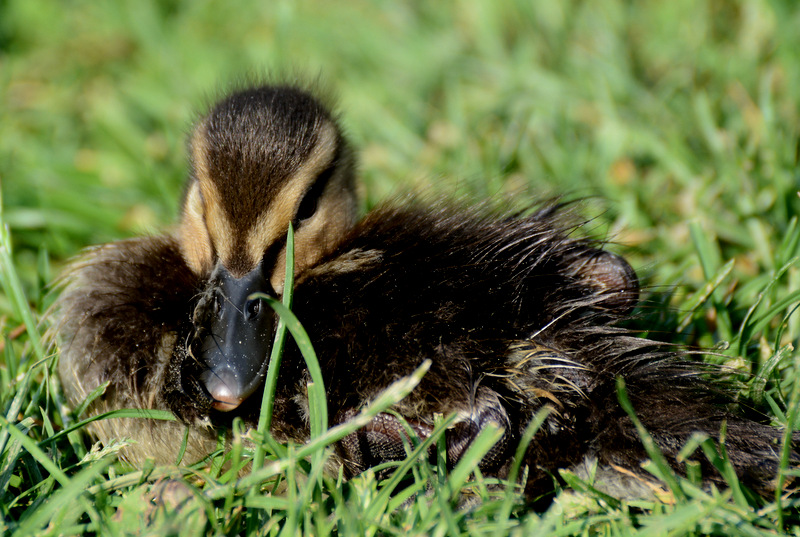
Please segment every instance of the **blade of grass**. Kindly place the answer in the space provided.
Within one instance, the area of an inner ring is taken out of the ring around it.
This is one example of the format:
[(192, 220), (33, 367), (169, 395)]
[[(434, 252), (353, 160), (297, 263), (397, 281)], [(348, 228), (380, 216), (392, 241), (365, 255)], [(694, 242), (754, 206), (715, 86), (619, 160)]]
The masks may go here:
[(789, 263), (791, 258), (795, 256), (795, 253), (800, 243), (800, 226), (798, 226), (798, 220), (797, 216), (793, 216), (790, 220), (786, 228), (783, 239), (777, 250), (779, 265), (784, 265)]
[[(10, 232), (3, 219), (3, 204), (2, 193), (0, 190), (0, 283), (5, 293), (11, 300), (13, 312), (22, 320), (25, 327), (29, 343), (33, 349), (36, 359), (34, 363), (27, 368), (21, 382), (17, 384), (16, 391), (4, 420), (6, 424), (15, 422), (21, 410), (26, 398), (30, 397), (30, 388), (36, 367), (45, 363), (48, 359), (42, 345), (42, 339), (32, 310), (27, 299), (12, 258), (12, 246)], [(8, 369), (15, 372), (12, 378), (16, 378), (18, 372), (21, 365), (17, 360), (16, 354), (10, 351), (10, 344), (9, 351), (5, 355)], [(16, 427), (9, 424), (0, 435), (0, 454), (5, 452), (10, 433), (17, 431)], [(37, 406), (42, 390), (37, 390), (29, 402), (28, 408)], [(45, 386), (49, 380), (49, 370), (45, 367)]]
[[(12, 256), (12, 244), (9, 230), (3, 219), (3, 205), (2, 192), (0, 192), (0, 282), (6, 295), (11, 301), (14, 312), (22, 320), (26, 330), (30, 344), (38, 361), (45, 360), (46, 354), (42, 345), (42, 339), (39, 333), (37, 323), (34, 318), (34, 314), (27, 301), (23, 286), (18, 276)], [(14, 370), (18, 369), (19, 364), (15, 364)]]
[(724, 443), (727, 427), (724, 421), (718, 443), (711, 438), (704, 439), (699, 445), (708, 459), (725, 479), (731, 490), (735, 502), (744, 507), (749, 507), (749, 503), (746, 498), (735, 470), (728, 456)]
[[(324, 382), (319, 362), (308, 335), (295, 315), (285, 306), (274, 298), (262, 293), (256, 293), (251, 296), (252, 299), (259, 298), (265, 301), (279, 315), (294, 339), (306, 363), (312, 381), (309, 385), (309, 389), (318, 392), (313, 396), (320, 400), (325, 400), (325, 391)], [(312, 416), (311, 425), (311, 438), (318, 437), (327, 429), (328, 418), (326, 405), (324, 405), (317, 416)], [(312, 396), (308, 395), (310, 400)]]
[(437, 438), (455, 419), (455, 415), (452, 415), (441, 422), (440, 430), (434, 429), (431, 435), (420, 443), (397, 467), (390, 478), (384, 482), (380, 492), (370, 505), (365, 513), (365, 519), (369, 521), (377, 520), (379, 514), (385, 512), (395, 489), (404, 478), (412, 466), (416, 463), (418, 458), (428, 453), (430, 446), (435, 442)]
[[(695, 220), (689, 223), (690, 235), (701, 263), (704, 275), (707, 281), (712, 281), (716, 283), (711, 290), (712, 303), (717, 314), (717, 323), (722, 339), (731, 341), (733, 335), (732, 324), (727, 310), (724, 306), (724, 296), (719, 288), (720, 284), (732, 267), (733, 259), (720, 269), (721, 258), (718, 246), (702, 228), (699, 221)], [(731, 265), (729, 270), (727, 266)]]
[[(552, 410), (549, 406), (545, 406), (538, 410), (526, 427), (514, 454), (514, 458), (510, 467), (502, 506), (496, 518), (498, 524), (502, 524), (502, 521), (506, 521), (510, 518), (514, 503), (514, 495), (522, 466), (526, 459), (525, 455), (530, 444), (535, 434), (537, 433)], [(507, 532), (506, 528), (499, 527), (495, 535), (503, 534)]]
[[(305, 459), (368, 424), (374, 417), (390, 408), (406, 397), (419, 383), (430, 367), (431, 362), (427, 360), (410, 375), (396, 381), (378, 395), (376, 399), (351, 419), (346, 422), (330, 428), (324, 434), (293, 450), (295, 460)], [(294, 464), (290, 461), (282, 460), (267, 466), (241, 479), (238, 486), (246, 488), (252, 486), (260, 480), (275, 474), (275, 468), (284, 467), (289, 464)], [(291, 455), (287, 452), (285, 459), (291, 459)]]
[(682, 501), (686, 501), (686, 496), (679, 482), (660, 449), (658, 447), (652, 437), (639, 419), (627, 395), (625, 388), (625, 382), (622, 377), (618, 377), (616, 382), (617, 396), (620, 404), (633, 423), (648, 455), (654, 464), (657, 477), (664, 481), (670, 489), (677, 500)]
[[(19, 440), (12, 439), (5, 447), (2, 453), (4, 461), (4, 467), (0, 477), (0, 490), (7, 490), (7, 487), (14, 477), (14, 470), (19, 459), (23, 446)], [(32, 418), (27, 418), (18, 423), (19, 426), (29, 428), (32, 424)]]
[(800, 356), (795, 356), (794, 363), (794, 371), (792, 389), (789, 398), (787, 417), (787, 422), (789, 425), (785, 430), (783, 436), (781, 446), (779, 469), (776, 482), (775, 497), (776, 512), (778, 519), (778, 524), (781, 529), (785, 527), (784, 511), (782, 501), (783, 489), (787, 476), (787, 470), (789, 467), (789, 461), (793, 452), (794, 442), (793, 428), (800, 413), (800, 373)]
[(122, 418), (133, 418), (150, 419), (166, 421), (176, 421), (175, 417), (170, 411), (153, 409), (117, 409), (93, 416), (89, 417), (62, 430), (54, 435), (39, 442), (40, 446), (55, 442), (68, 434), (81, 428), (92, 422), (99, 420)]
[(190, 431), (190, 427), (186, 426), (175, 464), (180, 465), (182, 461), (185, 454), (188, 443), (188, 440)]
[(111, 381), (106, 381), (108, 382), (103, 383), (89, 393), (83, 401), (76, 407), (74, 411), (74, 415), (78, 417), (82, 416), (91, 403), (101, 395), (105, 392)]
[[(277, 386), (278, 375), (286, 337), (286, 324), (281, 316), (278, 324), (272, 348), (266, 377), (261, 409), (257, 429), (262, 435), (268, 435), (271, 427), (274, 404), (274, 397)], [(291, 309), (294, 289), (294, 234), (293, 227), (290, 223), (287, 233), (285, 264), (285, 272), (283, 290), (283, 305)], [(259, 469), (263, 464), (265, 453), (264, 443), (257, 443), (252, 467), (254, 471)]]
[(591, 481), (585, 481), (573, 472), (565, 469), (559, 470), (559, 474), (564, 480), (568, 486), (574, 490), (585, 493), (589, 492), (594, 496), (601, 499), (609, 504), (612, 508), (619, 508), (622, 502), (616, 498), (601, 491), (593, 486)]
[(440, 529), (452, 535), (458, 535), (458, 528), (449, 503), (449, 499), (456, 494), (452, 482), (448, 479), (447, 464), (447, 452), (446, 429), (441, 425), (444, 421), (443, 416), (437, 415), (434, 422), (434, 431), (438, 431), (438, 434), (432, 434), (436, 443), (436, 479), (432, 480), (434, 497), (436, 498), (436, 504), (432, 505), (429, 514), (429, 518), (435, 515)]
[(712, 298), (715, 292), (722, 283), (731, 273), (735, 265), (735, 260), (730, 260), (720, 269), (692, 299), (683, 310), (683, 317), (679, 323), (677, 329), (680, 332), (686, 329), (692, 321), (692, 318), (697, 309), (707, 302), (709, 298)]
[(300, 458), (307, 457), (320, 448), (333, 443), (341, 439), (367, 424), (378, 414), (386, 410), (406, 397), (419, 383), (431, 366), (431, 360), (426, 360), (410, 375), (392, 383), (389, 387), (379, 394), (377, 398), (352, 419), (331, 428), (323, 435), (317, 438), (313, 438), (299, 449), (297, 453)]
[(39, 534), (59, 512), (75, 504), (75, 499), (83, 496), (86, 492), (89, 484), (96, 480), (114, 461), (109, 459), (96, 463), (84, 469), (70, 479), (39, 508), (34, 511), (26, 511), (26, 515), (31, 514), (22, 520), (12, 535), (23, 537)]
[(7, 421), (4, 417), (0, 416), (0, 427), (3, 427), (9, 433), (11, 437), (16, 439), (28, 453), (56, 479), (63, 486), (69, 485), (69, 479), (64, 473), (48, 456), (37, 444), (34, 440), (18, 429), (16, 425)]
[(766, 311), (753, 321), (753, 322), (749, 328), (749, 334), (757, 334), (762, 332), (774, 319), (778, 314), (788, 307), (800, 301), (800, 290), (797, 290), (790, 293), (784, 297), (778, 300)]
[[(748, 309), (738, 331), (738, 349), (737, 354), (741, 356), (744, 355), (744, 349), (752, 337), (753, 332), (749, 330), (750, 320), (757, 308), (763, 301), (765, 297), (769, 292), (780, 280), (786, 272), (798, 261), (796, 257), (789, 262), (785, 264), (777, 271), (774, 274), (768, 283), (762, 289), (758, 294), (754, 302)], [(747, 330), (747, 336), (744, 335)]]
[(770, 358), (763, 363), (756, 373), (751, 383), (749, 394), (750, 398), (756, 406), (760, 405), (764, 399), (765, 388), (770, 377), (778, 366), (782, 363), (784, 358), (792, 353), (795, 350), (791, 344), (786, 344), (771, 355)]
[(467, 450), (455, 466), (448, 476), (449, 485), (452, 490), (450, 500), (456, 500), (459, 492), (466, 482), (469, 477), (476, 469), (485, 456), (498, 441), (502, 438), (505, 433), (505, 429), (493, 423), (489, 423), (484, 428), (472, 442)]

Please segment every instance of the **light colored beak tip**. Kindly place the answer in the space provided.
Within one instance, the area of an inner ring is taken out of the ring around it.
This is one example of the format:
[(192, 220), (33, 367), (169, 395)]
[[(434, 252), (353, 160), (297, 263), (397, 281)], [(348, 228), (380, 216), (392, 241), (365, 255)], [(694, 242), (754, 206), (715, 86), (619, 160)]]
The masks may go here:
[(231, 387), (236, 385), (235, 380), (235, 376), (229, 371), (224, 371), (214, 376), (211, 376), (206, 382), (206, 387), (213, 400), (212, 407), (218, 411), (227, 412), (234, 410), (239, 407), (245, 398), (235, 392)]
[(227, 412), (235, 410), (240, 405), (242, 401), (237, 399), (225, 400), (220, 399), (216, 398), (212, 405), (213, 408), (218, 411)]
[(227, 412), (234, 410), (242, 403), (244, 399), (233, 394), (224, 383), (221, 383), (209, 392), (214, 399), (212, 407), (219, 411)]

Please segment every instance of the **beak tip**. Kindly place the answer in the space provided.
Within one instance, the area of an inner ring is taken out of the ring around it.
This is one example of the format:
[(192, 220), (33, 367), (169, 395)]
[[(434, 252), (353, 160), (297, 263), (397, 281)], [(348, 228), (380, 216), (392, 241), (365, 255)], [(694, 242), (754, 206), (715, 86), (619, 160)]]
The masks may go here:
[(216, 398), (212, 404), (212, 408), (219, 411), (224, 412), (229, 412), (235, 410), (241, 404), (241, 400), (224, 401)]
[(224, 412), (228, 412), (234, 410), (239, 407), (245, 398), (240, 395), (233, 387), (237, 386), (235, 375), (228, 371), (223, 371), (212, 375), (207, 375), (205, 382), (206, 388), (213, 399), (212, 407), (217, 410)]

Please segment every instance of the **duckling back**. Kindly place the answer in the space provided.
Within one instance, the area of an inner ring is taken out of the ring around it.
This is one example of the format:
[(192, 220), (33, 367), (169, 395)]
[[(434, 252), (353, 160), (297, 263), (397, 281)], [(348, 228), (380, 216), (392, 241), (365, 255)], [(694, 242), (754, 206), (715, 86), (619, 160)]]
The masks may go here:
[[(517, 443), (536, 412), (547, 406), (551, 413), (527, 449), (527, 493), (534, 498), (552, 489), (560, 468), (586, 474), (585, 467), (597, 462), (606, 484), (597, 486), (619, 497), (649, 497), (658, 486), (641, 465), (648, 457), (634, 424), (617, 401), (616, 380), (621, 377), (640, 419), (677, 472), (684, 467), (678, 453), (695, 432), (717, 439), (726, 423), (729, 458), (745, 483), (764, 495), (773, 491), (781, 432), (723, 410), (726, 398), (707, 381), (716, 371), (693, 364), (659, 343), (636, 337), (620, 325), (636, 304), (639, 286), (634, 272), (623, 258), (602, 250), (599, 243), (575, 237), (576, 223), (555, 204), (526, 216), (497, 214), (478, 208), (408, 202), (375, 210), (359, 223), (339, 248), (296, 282), (295, 310), (318, 348), (329, 397), (329, 414), (343, 422), (385, 387), (429, 359), (432, 366), (416, 390), (394, 409), (424, 438), (433, 428), (433, 416), (457, 414), (455, 425), (446, 434), (448, 460), (454, 465), (481, 429), (490, 422), (505, 429), (505, 435), (480, 464), (484, 475), (505, 476)], [(375, 424), (339, 443), (339, 455), (351, 474), (402, 455), (403, 427), (393, 416), (381, 415)], [(277, 395), (289, 401), (304, 377), (300, 357), (290, 350), (280, 386), (292, 388)], [(707, 482), (724, 482), (716, 469), (704, 457), (697, 457)]]

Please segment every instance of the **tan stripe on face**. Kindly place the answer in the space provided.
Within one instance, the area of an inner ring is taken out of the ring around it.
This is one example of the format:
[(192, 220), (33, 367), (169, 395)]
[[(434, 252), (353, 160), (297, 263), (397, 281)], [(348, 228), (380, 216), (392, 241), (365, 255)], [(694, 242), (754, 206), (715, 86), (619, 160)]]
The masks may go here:
[(202, 123), (196, 130), (191, 143), (195, 177), (198, 185), (198, 193), (202, 203), (203, 225), (206, 229), (208, 241), (208, 262), (213, 265), (214, 252), (219, 259), (228, 260), (232, 257), (234, 245), (233, 241), (234, 237), (233, 230), (227, 215), (224, 210), (220, 193), (211, 177), (210, 168), (207, 161), (208, 151), (206, 136), (206, 126)]
[(182, 219), (179, 231), (183, 255), (191, 270), (196, 274), (201, 275), (210, 272), (214, 262), (212, 244), (205, 224), (203, 202), (198, 182), (194, 181), (188, 192), (184, 203)]

